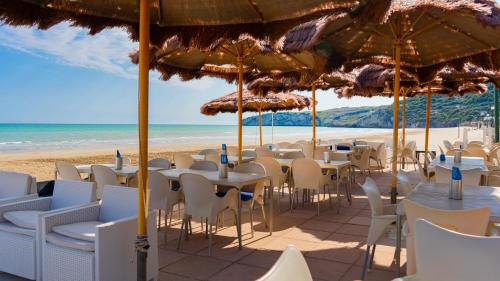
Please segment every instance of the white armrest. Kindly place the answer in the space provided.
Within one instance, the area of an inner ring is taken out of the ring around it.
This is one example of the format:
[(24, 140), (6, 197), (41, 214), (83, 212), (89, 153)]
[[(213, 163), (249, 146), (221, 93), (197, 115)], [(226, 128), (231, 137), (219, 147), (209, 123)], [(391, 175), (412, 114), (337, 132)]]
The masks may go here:
[(86, 206), (74, 208), (67, 208), (55, 210), (49, 213), (42, 216), (41, 221), (42, 233), (47, 233), (51, 232), (53, 227), (59, 225), (69, 224), (79, 222), (90, 221), (94, 221), (98, 220), (100, 211), (100, 205), (96, 203)]
[(391, 281), (419, 281), (419, 280), (416, 275), (409, 275), (411, 276), (407, 276), (399, 278), (394, 279)]
[(5, 204), (9, 204), (11, 203), (25, 201), (34, 199), (38, 198), (38, 194), (31, 194), (27, 195), (19, 196), (15, 197), (1, 198), (0, 200), (0, 204), (4, 205)]
[[(135, 241), (137, 234), (137, 217), (134, 216), (102, 224), (97, 226), (95, 250), (96, 252), (96, 263), (97, 271), (99, 275), (97, 280), (127, 280), (137, 269), (130, 265), (136, 260)], [(157, 247), (156, 243), (157, 235), (155, 224), (156, 222), (156, 212), (150, 211), (148, 215), (148, 232), (151, 246), (148, 252), (149, 259), (154, 260), (152, 256), (158, 253), (151, 247)]]
[(49, 210), (51, 202), (51, 198), (49, 197), (44, 197), (26, 201), (15, 202), (0, 206), (0, 222), (2, 222), (6, 220), (3, 218), (3, 214), (7, 212), (13, 211), (36, 210), (45, 211)]

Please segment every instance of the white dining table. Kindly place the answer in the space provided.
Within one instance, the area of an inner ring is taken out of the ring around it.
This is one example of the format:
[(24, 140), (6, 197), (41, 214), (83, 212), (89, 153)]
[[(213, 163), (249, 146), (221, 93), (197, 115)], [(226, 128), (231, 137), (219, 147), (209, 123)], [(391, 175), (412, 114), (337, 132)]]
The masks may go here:
[[(160, 171), (161, 174), (173, 181), (178, 181), (181, 175), (187, 173), (197, 174), (202, 176), (209, 180), (212, 184), (235, 187), (238, 191), (238, 197), (237, 195), (238, 202), (237, 223), (238, 241), (240, 250), (242, 247), (241, 222), (241, 189), (246, 186), (269, 180), (272, 178), (268, 176), (251, 173), (228, 172), (228, 178), (219, 178), (219, 171), (208, 171), (188, 169), (171, 169)], [(270, 233), (272, 235), (273, 227), (273, 196), (271, 191), (270, 208), (268, 219), (268, 225)]]
[[(79, 173), (92, 174), (91, 167), (91, 166), (95, 165), (99, 165), (108, 167), (112, 169), (118, 176), (123, 176), (126, 180), (128, 185), (129, 180), (135, 176), (138, 171), (139, 167), (135, 165), (124, 165), (121, 170), (120, 168), (119, 170), (115, 168), (115, 164), (106, 163), (104, 164), (89, 164), (77, 165), (75, 166)], [(162, 170), (165, 168), (153, 167), (148, 167), (149, 172), (150, 171), (155, 171)]]
[[(348, 179), (349, 189), (352, 189), (350, 177), (351, 169), (351, 162), (342, 160), (333, 160), (327, 163), (323, 160), (314, 160), (320, 165), (321, 169), (328, 170), (335, 170), (336, 180), (337, 205), (337, 213), (340, 211), (341, 201), (339, 183), (340, 175), (340, 171), (345, 168), (347, 168), (349, 173), (349, 181)], [(292, 163), (294, 159), (276, 159), (282, 167), (286, 167), (290, 168), (292, 167)], [(352, 204), (348, 195), (348, 200), (350, 204)]]
[[(490, 221), (498, 223), (500, 220), (500, 187), (484, 186), (463, 186), (463, 199), (459, 200), (449, 199), (448, 194), (448, 184), (423, 182), (417, 185), (405, 198), (428, 207), (445, 210), (464, 210), (476, 208), (491, 208)], [(404, 204), (399, 204), (396, 211), (397, 217), (397, 233), (396, 260), (398, 267), (398, 275), (400, 272), (400, 260), (401, 238), (402, 217), (405, 215)]]
[(455, 166), (462, 170), (469, 170), (478, 168), (482, 170), (482, 172), (486, 174), (489, 172), (488, 168), (485, 163), (484, 159), (481, 157), (471, 157), (467, 156), (467, 157), (463, 156), (461, 159), (461, 163), (454, 163), (454, 156), (445, 156), (445, 161), (443, 162), (439, 161), (439, 156), (432, 160), (428, 167), (428, 171), (435, 171), (437, 165), (442, 166), (450, 169)]

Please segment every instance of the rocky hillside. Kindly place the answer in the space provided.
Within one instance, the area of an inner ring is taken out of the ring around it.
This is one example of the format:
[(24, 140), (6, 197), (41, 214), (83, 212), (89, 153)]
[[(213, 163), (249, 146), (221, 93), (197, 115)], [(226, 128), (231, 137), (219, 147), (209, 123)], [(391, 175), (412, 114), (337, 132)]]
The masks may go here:
[[(493, 106), (493, 91), (481, 95), (466, 95), (463, 97), (433, 96), (431, 100), (431, 127), (449, 127), (456, 126), (459, 121), (464, 122), (476, 121), (480, 119), (482, 114), (492, 114), (491, 106)], [(371, 107), (369, 106), (336, 108), (318, 112), (317, 117), (317, 125), (328, 127), (353, 127), (376, 128), (391, 128), (393, 114), (392, 105)], [(407, 98), (407, 127), (425, 127), (426, 96)], [(282, 112), (274, 114), (274, 124), (277, 126), (310, 126), (312, 121), (311, 112)], [(257, 117), (253, 116), (243, 120), (243, 125), (257, 125)], [(271, 113), (263, 114), (263, 124), (267, 126), (271, 126)], [(365, 101), (369, 102), (368, 97)]]

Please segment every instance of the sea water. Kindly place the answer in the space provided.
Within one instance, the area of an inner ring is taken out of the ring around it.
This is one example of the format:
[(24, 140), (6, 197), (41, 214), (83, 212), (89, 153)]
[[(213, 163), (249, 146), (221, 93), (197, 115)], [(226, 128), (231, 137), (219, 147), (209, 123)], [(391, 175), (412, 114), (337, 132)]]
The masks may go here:
[[(138, 131), (136, 125), (120, 124), (0, 124), (0, 152), (14, 153), (18, 152), (62, 150), (69, 149), (84, 149), (103, 148), (132, 147), (138, 145)], [(187, 144), (192, 145), (205, 145), (213, 143), (237, 143), (237, 125), (191, 125), (151, 124), (149, 128), (149, 145), (166, 147), (173, 145)], [(276, 127), (264, 126), (263, 131), (263, 138), (265, 143), (287, 140), (311, 140), (311, 127), (296, 127), (292, 126)], [(317, 139), (340, 139), (353, 136), (360, 138), (367, 136), (391, 133), (391, 129), (341, 128), (317, 127)], [(243, 138), (246, 145), (258, 144), (259, 139), (257, 126), (244, 126), (243, 131)]]

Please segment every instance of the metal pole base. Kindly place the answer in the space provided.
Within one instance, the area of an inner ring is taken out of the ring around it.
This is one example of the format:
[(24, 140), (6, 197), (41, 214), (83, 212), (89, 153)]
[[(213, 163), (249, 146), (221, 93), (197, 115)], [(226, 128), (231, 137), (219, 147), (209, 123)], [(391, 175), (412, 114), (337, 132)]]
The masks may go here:
[(391, 189), (391, 204), (396, 204), (397, 202), (397, 194), (398, 196), (397, 190)]
[(137, 256), (137, 281), (146, 281), (147, 279), (147, 253), (149, 248), (148, 237), (147, 235), (143, 236), (137, 236), (135, 243), (135, 245)]

